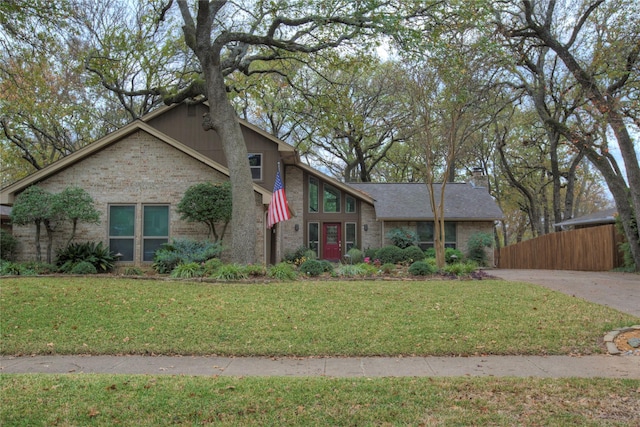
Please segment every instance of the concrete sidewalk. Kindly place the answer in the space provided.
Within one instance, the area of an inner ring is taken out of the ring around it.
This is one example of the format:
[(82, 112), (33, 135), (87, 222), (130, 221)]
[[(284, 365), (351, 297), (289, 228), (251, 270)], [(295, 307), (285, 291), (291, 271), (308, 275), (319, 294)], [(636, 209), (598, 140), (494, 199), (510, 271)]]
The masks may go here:
[(254, 357), (238, 358), (216, 357), (126, 356), (56, 356), (10, 357), (4, 356), (0, 358), (0, 373), (48, 373), (52, 374), (87, 373), (210, 376), (287, 376), (291, 377), (310, 376), (343, 377), (449, 377), (454, 376), (537, 377), (555, 378), (566, 377), (581, 377), (585, 378), (600, 377), (640, 379), (640, 356), (626, 356), (592, 355), (579, 357), (563, 356), (497, 356), (475, 357), (427, 357), (305, 358), (260, 358)]

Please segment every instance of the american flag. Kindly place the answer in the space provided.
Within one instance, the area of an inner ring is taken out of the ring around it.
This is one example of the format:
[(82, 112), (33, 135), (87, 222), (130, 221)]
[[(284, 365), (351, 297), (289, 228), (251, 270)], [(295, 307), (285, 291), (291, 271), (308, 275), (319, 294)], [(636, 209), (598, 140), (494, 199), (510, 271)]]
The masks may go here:
[(278, 222), (287, 220), (291, 218), (291, 214), (288, 207), (288, 203), (286, 197), (279, 170), (277, 170), (272, 199), (268, 208), (267, 227), (271, 228)]

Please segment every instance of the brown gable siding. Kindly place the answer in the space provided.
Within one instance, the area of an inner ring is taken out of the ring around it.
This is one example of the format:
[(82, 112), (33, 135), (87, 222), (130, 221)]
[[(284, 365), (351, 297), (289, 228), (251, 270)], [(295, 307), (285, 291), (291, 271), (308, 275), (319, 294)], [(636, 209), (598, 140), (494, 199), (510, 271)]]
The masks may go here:
[[(147, 121), (149, 125), (217, 162), (227, 167), (227, 163), (219, 137), (215, 131), (204, 131), (202, 127), (202, 117), (208, 110), (206, 106), (202, 104), (191, 106), (180, 104), (165, 111), (161, 114), (151, 118)], [(254, 182), (270, 191), (272, 190), (278, 162), (280, 158), (278, 150), (278, 144), (246, 126), (242, 126), (242, 130), (249, 153), (261, 153), (263, 157), (263, 180)]]

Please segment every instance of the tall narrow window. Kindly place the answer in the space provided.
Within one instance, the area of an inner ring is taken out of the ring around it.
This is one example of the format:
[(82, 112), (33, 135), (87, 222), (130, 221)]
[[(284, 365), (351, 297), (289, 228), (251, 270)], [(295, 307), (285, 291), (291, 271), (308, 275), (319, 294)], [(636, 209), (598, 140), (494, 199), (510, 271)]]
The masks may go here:
[(345, 243), (347, 252), (351, 249), (355, 247), (356, 247), (356, 224), (354, 223), (346, 223), (345, 226)]
[(452, 248), (456, 249), (457, 243), (457, 228), (455, 222), (445, 222), (445, 247)]
[(323, 201), (323, 211), (326, 213), (336, 213), (340, 212), (340, 191), (333, 187), (327, 184), (324, 184)]
[(319, 223), (308, 223), (308, 245), (309, 249), (315, 251), (317, 257), (319, 257)]
[(120, 254), (119, 261), (134, 261), (135, 224), (135, 206), (131, 205), (113, 205), (109, 207), (109, 247), (111, 251)]
[(356, 200), (353, 196), (346, 195), (345, 200), (345, 212), (348, 213), (355, 213), (356, 211)]
[(155, 251), (160, 248), (162, 244), (168, 243), (169, 231), (169, 206), (147, 205), (143, 207), (143, 261), (153, 261)]
[(249, 153), (248, 156), (249, 162), (252, 178), (255, 181), (262, 181), (262, 154), (256, 153)]
[(434, 247), (434, 222), (418, 222), (417, 226), (418, 246), (423, 250)]
[(309, 212), (314, 213), (319, 212), (319, 201), (318, 197), (319, 193), (319, 187), (318, 180), (314, 177), (309, 177), (309, 192), (308, 190), (309, 196)]

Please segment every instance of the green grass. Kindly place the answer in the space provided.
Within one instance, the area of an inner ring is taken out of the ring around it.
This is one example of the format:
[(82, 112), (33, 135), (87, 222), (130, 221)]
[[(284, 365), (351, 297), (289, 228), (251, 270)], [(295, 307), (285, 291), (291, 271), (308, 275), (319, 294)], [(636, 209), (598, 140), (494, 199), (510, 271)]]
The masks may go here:
[(603, 353), (602, 337), (613, 328), (640, 323), (640, 319), (533, 285), (500, 281), (392, 281), (308, 282), (257, 284), (215, 284), (99, 278), (52, 278), (31, 277), (3, 279), (0, 285), (1, 354), (159, 354), (300, 356), (344, 355), (349, 356), (404, 355), (538, 354)]
[(430, 378), (335, 379), (331, 378), (253, 378), (96, 375), (0, 375), (0, 420), (3, 426), (71, 425), (94, 425), (98, 426), (125, 425), (153, 426), (172, 425), (276, 425), (309, 426), (423, 425), (428, 426), (451, 425), (456, 426), (479, 425), (506, 426), (529, 425), (576, 426), (636, 426), (640, 420), (640, 380), (588, 379), (560, 379)]

